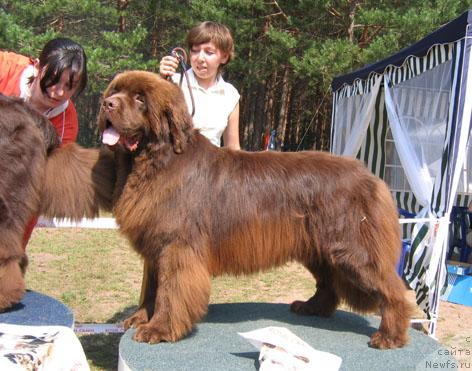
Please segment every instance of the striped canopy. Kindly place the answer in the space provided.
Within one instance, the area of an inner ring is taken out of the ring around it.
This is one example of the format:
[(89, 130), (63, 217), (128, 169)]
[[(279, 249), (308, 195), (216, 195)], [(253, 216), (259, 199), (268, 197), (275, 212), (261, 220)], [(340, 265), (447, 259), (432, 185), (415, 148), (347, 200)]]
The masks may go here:
[(404, 267), (404, 278), (416, 294), (417, 302), (430, 319), (430, 333), (434, 335), (438, 311), (438, 299), (446, 277), (446, 258), (449, 218), (453, 205), (466, 206), (472, 198), (472, 149), (469, 141), (471, 124), (472, 102), (472, 75), (469, 71), (472, 41), (472, 10), (459, 17), (413, 45), (388, 58), (332, 80), (333, 104), (331, 147), (333, 153), (356, 157), (364, 161), (371, 171), (386, 181), (389, 185), (398, 207), (416, 215), (415, 223), (403, 225), (404, 238), (410, 240), (412, 247)]

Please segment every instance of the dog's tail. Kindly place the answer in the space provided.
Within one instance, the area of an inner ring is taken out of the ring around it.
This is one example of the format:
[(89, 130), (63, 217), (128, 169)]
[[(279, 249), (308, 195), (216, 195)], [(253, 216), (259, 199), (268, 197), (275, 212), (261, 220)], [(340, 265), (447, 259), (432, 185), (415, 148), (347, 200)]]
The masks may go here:
[(99, 210), (110, 210), (112, 206), (112, 199), (116, 178), (113, 152), (105, 148), (101, 149), (89, 149), (83, 148), (76, 144), (68, 144), (53, 151), (48, 158), (42, 192), (40, 213), (48, 217), (67, 218), (78, 220), (84, 217), (91, 218), (98, 216)]

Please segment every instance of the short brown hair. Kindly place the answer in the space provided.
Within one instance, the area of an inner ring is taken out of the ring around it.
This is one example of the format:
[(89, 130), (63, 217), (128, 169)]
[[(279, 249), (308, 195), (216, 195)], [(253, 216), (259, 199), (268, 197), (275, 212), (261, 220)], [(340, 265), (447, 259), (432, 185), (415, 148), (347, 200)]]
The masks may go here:
[(188, 32), (186, 39), (186, 43), (189, 49), (196, 45), (198, 45), (212, 41), (219, 50), (228, 55), (228, 59), (225, 64), (229, 63), (234, 56), (234, 44), (232, 35), (228, 27), (220, 23), (209, 21), (205, 21), (194, 27)]

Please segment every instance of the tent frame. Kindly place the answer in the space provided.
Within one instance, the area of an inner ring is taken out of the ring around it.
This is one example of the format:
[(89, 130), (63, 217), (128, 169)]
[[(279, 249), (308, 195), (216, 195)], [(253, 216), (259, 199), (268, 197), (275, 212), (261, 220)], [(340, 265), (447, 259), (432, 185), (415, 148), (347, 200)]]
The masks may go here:
[[(404, 230), (411, 232), (412, 246), (404, 271), (404, 279), (416, 292), (416, 301), (428, 316), (428, 333), (435, 338), (439, 308), (439, 297), (447, 277), (446, 266), (446, 254), (448, 246), (449, 217), (456, 198), (462, 166), (465, 160), (471, 128), (472, 108), (472, 77), (469, 73), (469, 66), (472, 61), (472, 9), (416, 43), (387, 58), (345, 75), (336, 77), (332, 82), (333, 102), (331, 149), (333, 153), (356, 157), (364, 161), (375, 174), (385, 179), (385, 148), (386, 128), (390, 128), (401, 164), (414, 195), (408, 202), (396, 196), (398, 207), (417, 213), (416, 219), (400, 220)], [(439, 69), (450, 70), (450, 80), (444, 89), (436, 87), (423, 96), (433, 95), (438, 104), (430, 106), (431, 111), (439, 106), (439, 102), (447, 102), (446, 110), (424, 115), (431, 122), (441, 115), (438, 126), (443, 132), (436, 137), (442, 139), (438, 164), (434, 167), (429, 164), (411, 148), (411, 128), (404, 113), (408, 108), (408, 93), (406, 87), (411, 85), (410, 97), (418, 98), (414, 93), (420, 76), (429, 73), (436, 73)], [(415, 172), (426, 168), (426, 176), (418, 176)], [(470, 194), (462, 198), (462, 202), (469, 202)], [(439, 169), (432, 175), (428, 174), (428, 169)], [(439, 92), (444, 90), (447, 94), (443, 97)], [(405, 227), (410, 222), (413, 228)]]

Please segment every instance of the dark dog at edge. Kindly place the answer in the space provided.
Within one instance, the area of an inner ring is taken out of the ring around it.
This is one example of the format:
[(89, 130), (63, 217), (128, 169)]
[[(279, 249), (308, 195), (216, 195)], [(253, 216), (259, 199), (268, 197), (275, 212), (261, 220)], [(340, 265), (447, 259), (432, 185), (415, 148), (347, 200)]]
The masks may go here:
[(60, 146), (60, 140), (55, 129), (46, 117), (38, 113), (20, 99), (6, 96), (0, 94), (0, 311), (4, 311), (20, 301), (25, 291), (24, 276), (28, 260), (23, 244), (23, 235), (27, 224), (33, 216), (40, 213), (41, 203), (50, 205), (48, 212), (49, 216), (70, 217), (77, 220), (85, 216), (91, 218), (97, 216), (100, 208), (111, 209), (111, 195), (107, 192), (115, 186), (114, 158), (110, 151), (85, 149), (75, 144)]

